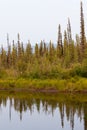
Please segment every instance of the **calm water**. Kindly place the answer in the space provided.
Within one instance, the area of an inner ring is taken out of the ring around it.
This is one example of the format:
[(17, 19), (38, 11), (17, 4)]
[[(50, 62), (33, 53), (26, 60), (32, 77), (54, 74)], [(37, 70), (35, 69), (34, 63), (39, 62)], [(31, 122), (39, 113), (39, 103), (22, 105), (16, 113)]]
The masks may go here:
[[(87, 130), (87, 105), (86, 100), (87, 102), (87, 98), (86, 94), (85, 97), (81, 95), (69, 95), (47, 94), (43, 94), (37, 93), (39, 94), (20, 93), (0, 93), (0, 130)], [(80, 97), (81, 99), (83, 101), (80, 101)]]

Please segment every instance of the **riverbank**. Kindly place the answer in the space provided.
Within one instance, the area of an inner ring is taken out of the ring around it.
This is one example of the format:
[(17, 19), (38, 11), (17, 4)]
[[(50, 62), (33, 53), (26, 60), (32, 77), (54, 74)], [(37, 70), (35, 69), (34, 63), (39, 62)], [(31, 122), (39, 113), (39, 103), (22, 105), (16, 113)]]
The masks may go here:
[(45, 92), (82, 92), (87, 93), (87, 80), (86, 78), (74, 77), (75, 78), (67, 79), (42, 79), (44, 80), (40, 79), (25, 79), (21, 78), (17, 79), (0, 79), (0, 90), (18, 91), (30, 91)]

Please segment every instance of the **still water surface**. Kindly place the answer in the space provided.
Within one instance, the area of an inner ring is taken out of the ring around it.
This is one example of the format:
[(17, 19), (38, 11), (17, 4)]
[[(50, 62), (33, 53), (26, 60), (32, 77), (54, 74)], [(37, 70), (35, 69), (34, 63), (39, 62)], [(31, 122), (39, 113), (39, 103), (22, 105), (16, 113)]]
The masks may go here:
[[(67, 95), (57, 94), (43, 94), (37, 93), (39, 94), (20, 93), (0, 93), (0, 130), (87, 130), (87, 105), (86, 100), (87, 102), (87, 98), (86, 94), (85, 97), (81, 95), (71, 95), (65, 94)], [(81, 97), (81, 101), (80, 99)]]

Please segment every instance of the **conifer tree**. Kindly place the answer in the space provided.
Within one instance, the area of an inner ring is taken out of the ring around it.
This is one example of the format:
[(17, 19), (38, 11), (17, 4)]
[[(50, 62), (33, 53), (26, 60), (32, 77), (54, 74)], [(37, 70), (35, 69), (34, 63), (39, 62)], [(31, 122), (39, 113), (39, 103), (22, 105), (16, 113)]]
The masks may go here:
[(60, 59), (62, 55), (63, 57), (63, 51), (62, 38), (61, 27), (59, 23), (58, 31), (58, 35), (57, 48), (57, 55)]
[(6, 69), (7, 65), (7, 59), (6, 52), (3, 47), (3, 46), (2, 44), (1, 51), (1, 63), (2, 67), (5, 67)]
[(80, 17), (81, 31), (80, 33), (81, 37), (80, 35), (81, 39), (81, 43), (80, 41), (81, 47), (81, 52), (82, 58), (81, 58), (82, 60), (84, 56), (85, 42), (85, 33), (84, 22), (84, 18), (83, 9), (83, 5), (81, 1), (80, 6), (80, 12), (81, 10), (80, 14), (81, 12)]
[(70, 45), (69, 43), (69, 52), (70, 62), (73, 63), (74, 61), (74, 50), (75, 52), (74, 47), (74, 42), (73, 39)]
[(11, 61), (12, 63), (11, 58), (11, 46), (9, 44), (8, 49), (7, 60), (7, 64), (9, 68), (11, 65)]
[(55, 54), (54, 53), (54, 46), (51, 40), (50, 39), (49, 48), (49, 60), (52, 62), (54, 59)]
[(14, 42), (14, 41), (13, 39), (12, 48), (12, 66), (16, 67), (17, 57), (17, 48)]
[(68, 18), (67, 31), (68, 40), (69, 52), (69, 58), (71, 63), (74, 62), (74, 41), (72, 39), (72, 35), (71, 26), (70, 19)]
[(72, 39), (71, 26), (70, 19), (68, 18), (67, 31), (68, 40), (68, 44), (72, 43)]
[(31, 62), (32, 54), (32, 49), (30, 41), (28, 41), (28, 43), (26, 47), (26, 57), (25, 57), (27, 62)]
[(7, 44), (8, 48), (7, 57), (7, 64), (9, 68), (11, 65), (11, 46), (9, 44), (9, 35), (7, 33)]
[(63, 51), (64, 49), (63, 54), (64, 60), (63, 61), (64, 67), (68, 67), (69, 65), (70, 60), (69, 51), (68, 41), (67, 37), (67, 33), (68, 32), (64, 31), (64, 44)]
[(63, 49), (63, 53), (64, 59), (66, 57), (68, 46), (67, 33), (68, 32), (64, 31), (64, 44)]
[(42, 58), (43, 55), (43, 41), (41, 40), (39, 49), (39, 53)]
[(35, 45), (35, 57), (38, 58), (39, 58), (39, 48), (37, 42)]
[(47, 49), (45, 41), (43, 43), (44, 48), (43, 46), (43, 51), (45, 57), (46, 55)]
[(21, 53), (23, 59), (24, 57), (24, 46), (22, 41), (21, 46)]
[(75, 64), (78, 63), (78, 56), (77, 45), (75, 45), (74, 48), (74, 62)]
[(81, 62), (81, 56), (80, 43), (80, 39), (79, 35), (76, 35), (76, 51), (78, 59), (78, 62)]
[(22, 54), (21, 45), (20, 40), (20, 36), (18, 32), (18, 60), (21, 60)]

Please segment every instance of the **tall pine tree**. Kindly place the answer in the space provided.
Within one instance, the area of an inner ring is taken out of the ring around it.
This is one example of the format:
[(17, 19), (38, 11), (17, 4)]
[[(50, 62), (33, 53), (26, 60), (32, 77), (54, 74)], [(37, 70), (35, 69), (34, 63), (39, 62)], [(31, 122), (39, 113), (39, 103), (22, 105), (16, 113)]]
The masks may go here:
[(81, 6), (80, 9), (81, 13), (80, 11), (81, 15), (80, 13), (80, 17), (81, 31), (80, 33), (81, 37), (80, 35), (81, 40), (80, 38), (81, 42), (80, 40), (81, 50), (81, 57), (82, 55), (81, 59), (83, 59), (84, 55), (85, 43), (85, 33), (84, 22), (84, 18), (83, 9), (83, 5), (81, 1), (80, 6)]
[(58, 30), (58, 35), (57, 48), (57, 54), (58, 58), (61, 58), (63, 55), (63, 51), (62, 38), (61, 27), (59, 23)]

